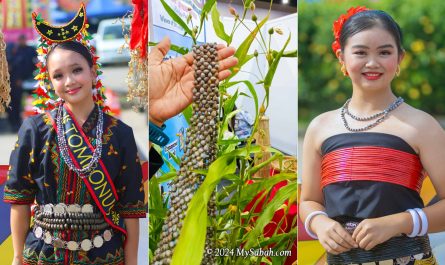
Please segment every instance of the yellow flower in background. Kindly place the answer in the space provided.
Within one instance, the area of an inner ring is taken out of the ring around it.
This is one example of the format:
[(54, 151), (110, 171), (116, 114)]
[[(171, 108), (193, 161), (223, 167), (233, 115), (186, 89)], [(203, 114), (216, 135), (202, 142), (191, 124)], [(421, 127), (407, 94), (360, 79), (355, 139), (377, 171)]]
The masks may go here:
[(410, 88), (408, 92), (408, 94), (409, 98), (415, 100), (419, 98), (420, 97), (420, 93), (418, 89), (413, 87), (414, 88)]
[(429, 83), (425, 83), (421, 86), (421, 90), (422, 94), (426, 95), (430, 95), (432, 92), (432, 88)]
[(418, 53), (422, 52), (425, 48), (425, 45), (423, 41), (419, 39), (415, 41), (411, 44), (411, 48), (414, 53)]
[(399, 80), (401, 79), (396, 79), (395, 81), (394, 79), (394, 84), (395, 90), (397, 94), (403, 94), (405, 91), (405, 86), (403, 85), (403, 81)]
[(337, 79), (332, 79), (328, 82), (327, 86), (328, 90), (334, 92), (339, 88), (339, 83)]
[(405, 54), (403, 61), (401, 63), (401, 67), (402, 69), (400, 70), (404, 70), (408, 68), (409, 68), (410, 64), (411, 66), (412, 58), (412, 54), (410, 52), (406, 51)]
[(344, 103), (346, 100), (347, 99), (345, 94), (343, 93), (337, 93), (335, 97), (335, 101), (338, 103)]
[(425, 25), (423, 28), (424, 32), (428, 34), (432, 34), (434, 32), (435, 28), (433, 24), (427, 24), (429, 25)]

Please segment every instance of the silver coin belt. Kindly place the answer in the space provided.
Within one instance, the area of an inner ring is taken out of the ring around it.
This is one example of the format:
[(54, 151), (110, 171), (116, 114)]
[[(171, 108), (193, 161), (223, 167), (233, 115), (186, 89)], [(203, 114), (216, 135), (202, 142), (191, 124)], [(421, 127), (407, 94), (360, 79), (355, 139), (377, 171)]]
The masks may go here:
[(65, 136), (65, 130), (63, 124), (63, 104), (59, 105), (56, 119), (57, 131), (58, 146), (61, 152), (61, 154), (65, 162), (71, 170), (75, 172), (82, 178), (86, 177), (91, 171), (95, 169), (98, 161), (101, 157), (102, 149), (103, 121), (103, 112), (98, 108), (100, 107), (95, 106), (98, 112), (98, 120), (96, 128), (96, 147), (93, 153), (92, 157), (89, 162), (86, 166), (82, 168), (78, 168), (73, 162), (69, 154), (69, 148), (66, 141)]
[[(348, 99), (342, 107), (341, 110), (341, 118), (346, 129), (352, 132), (360, 132), (368, 130), (376, 126), (387, 118), (388, 114), (395, 109), (401, 105), (404, 101), (402, 97), (398, 97), (395, 101), (390, 104), (385, 110), (376, 114), (372, 115), (368, 117), (358, 117), (354, 115), (349, 112), (348, 107), (349, 104), (351, 99)], [(367, 121), (372, 120), (378, 118), (377, 120), (372, 123), (360, 128), (351, 128), (348, 123), (345, 116), (346, 114), (355, 120), (360, 121)]]
[(61, 203), (55, 205), (49, 204), (38, 206), (35, 210), (35, 219), (33, 232), (37, 239), (43, 239), (46, 244), (50, 244), (57, 248), (67, 249), (71, 251), (75, 251), (79, 250), (88, 251), (93, 248), (100, 248), (105, 242), (110, 241), (113, 235), (112, 229), (107, 229), (100, 233), (94, 233), (88, 238), (84, 239), (81, 241), (66, 241), (53, 235), (54, 231), (68, 230), (75, 231), (98, 231), (110, 227), (101, 216), (101, 213), (94, 211), (94, 207), (90, 204), (86, 204), (82, 206), (76, 204), (68, 205)]

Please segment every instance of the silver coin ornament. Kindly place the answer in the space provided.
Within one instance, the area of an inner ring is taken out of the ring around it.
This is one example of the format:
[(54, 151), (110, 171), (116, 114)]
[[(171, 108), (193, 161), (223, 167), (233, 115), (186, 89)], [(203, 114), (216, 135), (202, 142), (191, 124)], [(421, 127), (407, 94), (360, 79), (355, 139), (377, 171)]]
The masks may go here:
[(103, 245), (104, 241), (102, 237), (103, 236), (98, 236), (100, 235), (96, 236), (95, 236), (93, 240), (93, 244), (95, 248), (99, 248)]
[(90, 204), (86, 204), (82, 206), (81, 211), (83, 213), (93, 213), (94, 211), (94, 209), (92, 205)]
[(112, 237), (112, 233), (111, 231), (107, 229), (107, 230), (104, 231), (103, 236), (103, 237), (106, 242), (110, 241)]
[[(219, 91), (218, 66), (216, 43), (208, 43), (206, 44), (193, 46), (194, 67), (194, 77), (193, 100), (192, 106), (193, 110), (186, 138), (186, 150), (181, 162), (177, 177), (170, 184), (170, 207), (167, 214), (167, 217), (162, 228), (161, 236), (156, 249), (152, 263), (158, 265), (170, 265), (188, 207), (189, 202), (192, 200), (194, 194), (204, 180), (204, 176), (193, 172), (194, 170), (207, 168), (216, 159), (219, 112)], [(205, 248), (215, 248), (216, 244), (214, 237), (215, 233), (214, 228), (209, 226), (207, 232)], [(208, 214), (213, 217), (216, 213), (216, 207), (214, 195), (212, 196), (208, 206)], [(202, 260), (202, 264), (211, 265), (216, 263), (213, 255), (205, 255)]]
[(40, 239), (42, 237), (43, 233), (43, 229), (40, 227), (36, 227), (34, 230), (34, 234), (36, 237), (36, 238)]
[(93, 246), (92, 242), (90, 242), (92, 241), (88, 239), (84, 239), (81, 243), (81, 249), (84, 251), (89, 251)]
[(52, 242), (52, 236), (50, 232), (45, 232), (44, 235), (44, 242), (47, 244), (51, 244)]
[(64, 248), (64, 243), (61, 239), (57, 238), (55, 239), (54, 239), (52, 243), (55, 248)]
[(54, 206), (54, 213), (61, 214), (62, 214), (66, 212), (66, 205), (64, 204), (58, 204)]
[(73, 241), (69, 241), (67, 244), (67, 249), (71, 250), (69, 251), (74, 251), (78, 250), (79, 246), (79, 244), (77, 242)]
[(51, 204), (46, 204), (44, 207), (44, 212), (50, 214), (54, 213), (53, 212), (53, 205)]
[(77, 204), (72, 204), (68, 206), (67, 211), (71, 213), (80, 213), (81, 211), (81, 206)]

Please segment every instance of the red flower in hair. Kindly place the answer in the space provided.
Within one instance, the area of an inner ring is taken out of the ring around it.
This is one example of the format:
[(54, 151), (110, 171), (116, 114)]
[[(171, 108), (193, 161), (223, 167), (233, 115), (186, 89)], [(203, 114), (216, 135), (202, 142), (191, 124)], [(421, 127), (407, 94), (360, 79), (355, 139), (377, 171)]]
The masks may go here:
[(359, 6), (357, 7), (352, 7), (348, 10), (346, 14), (342, 14), (333, 24), (333, 32), (335, 40), (332, 44), (332, 48), (335, 54), (338, 49), (342, 49), (341, 48), (339, 40), (341, 31), (344, 24), (350, 17), (357, 13), (369, 10), (369, 9), (363, 6)]

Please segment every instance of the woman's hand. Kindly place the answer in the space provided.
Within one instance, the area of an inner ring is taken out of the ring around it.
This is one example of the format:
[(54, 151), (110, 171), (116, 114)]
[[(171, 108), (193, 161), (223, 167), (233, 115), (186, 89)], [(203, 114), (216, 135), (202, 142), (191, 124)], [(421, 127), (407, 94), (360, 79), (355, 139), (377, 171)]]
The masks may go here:
[(403, 213), (390, 215), (378, 218), (366, 219), (361, 222), (356, 228), (352, 235), (353, 240), (358, 243), (359, 247), (366, 250), (370, 250), (379, 244), (383, 243), (391, 238), (407, 232), (406, 230), (412, 230), (412, 222), (409, 213)]
[(318, 215), (312, 218), (311, 225), (311, 230), (317, 234), (319, 241), (326, 250), (329, 253), (337, 255), (350, 250), (359, 246), (357, 244), (353, 239), (349, 233), (343, 228), (341, 224), (326, 216), (322, 215)]
[[(160, 125), (170, 118), (182, 112), (192, 101), (192, 91), (194, 86), (193, 55), (189, 53), (183, 56), (164, 61), (163, 60), (170, 48), (170, 39), (164, 38), (161, 42), (153, 48), (149, 55), (148, 61), (149, 71), (149, 117), (151, 122)], [(219, 70), (219, 79), (222, 80), (230, 76), (231, 72), (228, 69), (236, 65), (238, 60), (232, 56), (235, 52), (234, 47), (226, 47), (223, 45), (217, 45), (218, 52)]]
[(133, 218), (125, 218), (124, 221), (127, 232), (126, 244), (124, 248), (125, 261), (125, 265), (137, 265), (138, 257), (138, 253), (139, 231), (139, 219)]

